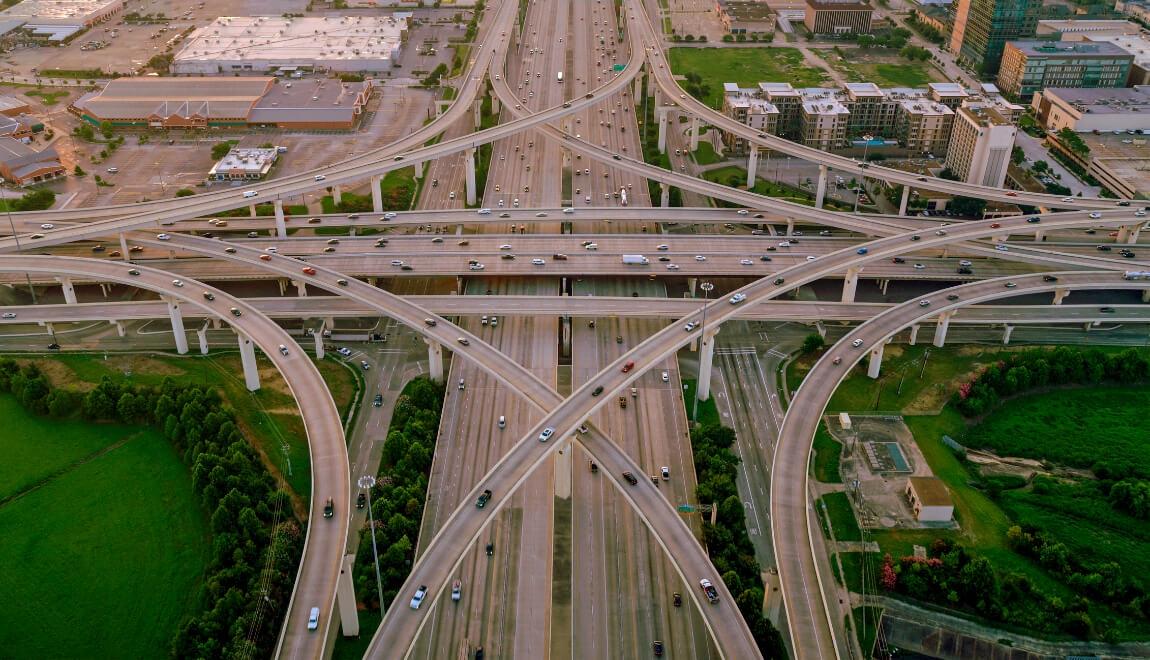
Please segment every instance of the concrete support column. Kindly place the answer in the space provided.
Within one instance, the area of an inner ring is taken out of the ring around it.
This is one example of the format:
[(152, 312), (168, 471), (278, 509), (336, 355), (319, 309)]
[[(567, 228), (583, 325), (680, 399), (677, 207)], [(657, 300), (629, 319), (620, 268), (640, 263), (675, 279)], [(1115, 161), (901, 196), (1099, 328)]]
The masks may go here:
[(251, 203), (253, 204), (249, 204), (249, 216), (253, 218), (258, 217), (257, 209), (255, 203)]
[(1141, 296), (1141, 301), (1145, 303), (1150, 301), (1150, 289), (1143, 289)]
[(887, 291), (890, 283), (890, 279), (884, 279), (879, 281), (880, 291), (883, 296), (887, 295)]
[(463, 276), (456, 276), (456, 295), (463, 295), (465, 288), (465, 281)]
[(1054, 292), (1053, 304), (1057, 305), (1061, 305), (1065, 297), (1066, 297), (1070, 294), (1070, 290), (1066, 288), (1057, 288)]
[(284, 238), (287, 236), (286, 229), (286, 221), (284, 212), (282, 199), (276, 199), (273, 203), (274, 207), (276, 234), (277, 238)]
[(260, 389), (260, 382), (255, 353), (255, 346), (251, 339), (237, 330), (238, 341), (246, 388), (250, 391), (256, 391)]
[(700, 139), (701, 126), (697, 116), (692, 116), (690, 130), (690, 144), (689, 148), (693, 152), (697, 151)]
[(906, 215), (911, 189), (909, 185), (904, 185), (903, 188), (899, 208), (899, 215)]
[(429, 370), (429, 375), (432, 380), (441, 383), (443, 382), (444, 378), (443, 349), (441, 344), (435, 341), (425, 340), (428, 346)]
[(660, 208), (669, 208), (669, 184), (665, 183), (660, 183)]
[(572, 333), (573, 335), (572, 320), (569, 316), (560, 317), (561, 345), (561, 356), (567, 357), (571, 356)]
[(353, 226), (348, 226), (349, 234), (350, 237), (355, 237), (357, 234), (357, 227)]
[(880, 374), (885, 342), (881, 342), (871, 349), (867, 372), (869, 378), (876, 379)]
[(696, 290), (698, 283), (698, 277), (688, 277), (689, 292), (692, 298), (696, 296)]
[(944, 312), (938, 316), (938, 323), (933, 341), (933, 345), (942, 348), (945, 344), (945, 340), (949, 325), (953, 312)]
[(282, 296), (286, 294), (288, 280), (281, 278), (276, 279), (280, 295)]
[(662, 108), (658, 108), (656, 111), (658, 114), (658, 142), (657, 144), (659, 153), (666, 153), (666, 145), (668, 118), (668, 112)]
[(179, 301), (168, 297), (166, 301), (171, 322), (177, 350), (178, 354), (184, 354), (188, 352), (188, 344)]
[(313, 338), (314, 340), (316, 359), (323, 359), (325, 355), (323, 336), (323, 330), (325, 326), (322, 325), (313, 332)]
[(491, 100), (491, 104), (492, 114), (497, 116), (501, 111), (501, 102), (499, 98), (494, 95)]
[(117, 335), (122, 338), (126, 336), (126, 328), (123, 322), (115, 320), (111, 320), (110, 323), (116, 327)]
[(424, 162), (418, 162), (413, 164), (414, 174), (415, 179), (421, 179), (424, 174)]
[(340, 184), (336, 184), (332, 186), (332, 192), (333, 202), (338, 205), (342, 202), (342, 192)]
[(786, 223), (787, 228), (786, 229), (786, 237), (790, 237), (793, 236), (795, 222), (793, 218), (787, 218)]
[(67, 304), (77, 304), (77, 299), (74, 287), (71, 278), (66, 277), (56, 278), (61, 283), (64, 299)]
[(103, 296), (106, 300), (110, 294), (110, 288), (109, 284), (105, 282), (101, 282), (99, 285)]
[(1045, 240), (1045, 230), (1037, 230), (1034, 235), (1034, 242), (1041, 242)]
[(125, 261), (130, 261), (130, 253), (129, 246), (126, 239), (126, 235), (123, 233), (119, 233), (119, 239), (121, 250), (121, 258)]
[(1004, 326), (1003, 343), (1004, 345), (1009, 344), (1011, 336), (1015, 326), (1008, 324)]
[(707, 401), (710, 397), (710, 384), (712, 371), (715, 336), (718, 332), (718, 327), (713, 330), (709, 330), (703, 335), (699, 361), (699, 374), (697, 384), (697, 398), (701, 401)]
[(826, 190), (828, 177), (828, 167), (825, 165), (819, 165), (819, 176), (816, 193), (815, 207), (821, 209), (823, 206)]
[(634, 99), (639, 99), (642, 95), (642, 86), (643, 76), (641, 75), (635, 78), (633, 88), (632, 94)]
[(478, 130), (481, 126), (482, 120), (482, 97), (477, 97), (473, 103), (473, 116), (474, 128)]
[(748, 156), (747, 179), (747, 187), (752, 188), (755, 183), (757, 172), (759, 150), (757, 146), (751, 144)]
[(1129, 233), (1127, 237), (1126, 243), (1133, 244), (1138, 242), (1141, 229), (1143, 225), (1135, 225)]
[(476, 202), (476, 173), (475, 152), (475, 148), (468, 148), (465, 153), (466, 196), (466, 203), (473, 206)]
[(302, 280), (292, 280), (291, 282), (297, 289), (297, 293), (298, 297), (306, 297), (307, 295), (306, 282)]
[(360, 633), (360, 626), (358, 618), (358, 611), (353, 580), (355, 554), (346, 554), (343, 558), (337, 583), (336, 608), (339, 613), (340, 626), (344, 637), (358, 637)]
[(920, 324), (914, 324), (910, 326), (910, 331), (908, 344), (912, 346), (916, 345), (917, 341), (917, 336), (920, 328)]
[(381, 188), (382, 176), (372, 176), (370, 180), (373, 208), (374, 213), (381, 213), (384, 211), (383, 207), (382, 192)]
[(1117, 243), (1123, 243), (1132, 244), (1137, 242), (1141, 228), (1141, 224), (1126, 226), (1120, 226), (1118, 230)]
[(826, 338), (827, 330), (825, 324), (821, 321), (816, 321), (815, 326), (816, 331), (819, 335), (821, 337), (825, 339)]
[(857, 288), (858, 276), (861, 270), (861, 267), (850, 267), (844, 277), (841, 302), (846, 303), (854, 303), (856, 291)]
[(196, 330), (199, 345), (201, 354), (207, 355), (209, 351), (209, 347), (207, 337), (207, 332), (210, 326), (206, 321), (202, 326), (202, 327)]

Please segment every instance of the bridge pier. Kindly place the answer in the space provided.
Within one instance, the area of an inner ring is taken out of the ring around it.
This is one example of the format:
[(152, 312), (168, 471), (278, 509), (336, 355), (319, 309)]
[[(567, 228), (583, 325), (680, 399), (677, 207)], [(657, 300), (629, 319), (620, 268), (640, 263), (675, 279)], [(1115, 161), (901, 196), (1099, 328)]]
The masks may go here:
[(178, 300), (165, 297), (170, 318), (177, 351), (180, 355), (188, 353), (188, 345), (186, 333)]
[(1015, 326), (1008, 324), (1004, 325), (1003, 344), (1005, 345), (1009, 344), (1013, 331)]
[(302, 280), (291, 280), (291, 284), (293, 284), (296, 288), (298, 297), (307, 297), (306, 281)]
[(1034, 242), (1041, 242), (1045, 240), (1045, 231), (1040, 229), (1035, 231), (1034, 238)]
[(700, 138), (700, 130), (701, 128), (699, 118), (696, 116), (692, 116), (690, 128), (690, 152), (697, 152)]
[(669, 184), (665, 183), (660, 183), (660, 208), (669, 208)]
[(115, 320), (108, 321), (116, 327), (117, 335), (122, 338), (126, 336), (126, 328), (123, 322)]
[(878, 281), (879, 285), (881, 294), (885, 296), (887, 293), (890, 281), (890, 279), (883, 279)]
[(657, 108), (656, 112), (658, 113), (658, 140), (657, 144), (659, 153), (666, 153), (666, 145), (668, 118), (668, 111), (664, 108)]
[(1070, 294), (1070, 290), (1066, 288), (1057, 288), (1054, 292), (1053, 305), (1061, 305), (1064, 299)]
[(315, 353), (317, 359), (323, 359), (325, 355), (323, 336), (323, 331), (326, 326), (322, 323), (312, 332), (314, 341)]
[(424, 172), (424, 162), (420, 161), (422, 162), (413, 163), (414, 174), (414, 178), (419, 179), (423, 178)]
[(463, 295), (465, 290), (465, 280), (463, 276), (456, 276), (456, 295)]
[(130, 261), (130, 253), (129, 246), (126, 239), (126, 235), (124, 233), (120, 233), (118, 237), (119, 239), (121, 250), (121, 258), (125, 261)]
[(283, 199), (276, 199), (273, 203), (274, 207), (276, 234), (277, 238), (284, 238), (287, 236), (286, 229), (286, 221), (283, 206)]
[(210, 329), (211, 325), (209, 320), (205, 319), (199, 328), (195, 331), (197, 336), (200, 351), (202, 355), (207, 355), (209, 351), (209, 346), (207, 336), (207, 331)]
[(850, 267), (844, 277), (841, 302), (846, 303), (854, 303), (859, 274), (862, 267)]
[(908, 205), (911, 189), (909, 185), (904, 185), (901, 196), (899, 208), (899, 216), (906, 216)]
[(815, 207), (821, 209), (823, 207), (827, 184), (828, 176), (828, 165), (819, 165), (819, 176), (816, 193)]
[(912, 346), (916, 345), (918, 333), (920, 328), (920, 324), (914, 324), (910, 326), (910, 331), (908, 344)]
[(880, 373), (884, 350), (885, 342), (881, 342), (871, 349), (867, 372), (868, 377), (872, 379), (877, 379)]
[(342, 633), (344, 637), (357, 637), (360, 633), (360, 629), (355, 591), (353, 582), (354, 554), (345, 554), (341, 563), (340, 573), (337, 581), (336, 604), (340, 617)]
[(475, 148), (468, 148), (465, 153), (466, 194), (466, 203), (473, 206), (476, 202), (476, 173), (475, 152)]
[(826, 339), (827, 330), (825, 324), (820, 320), (815, 322), (815, 328), (820, 337)]
[(71, 278), (65, 277), (57, 277), (56, 279), (61, 283), (63, 294), (66, 304), (77, 304), (77, 299), (74, 287)]
[(1130, 226), (1120, 226), (1118, 229), (1117, 243), (1123, 243), (1132, 244), (1137, 242), (1141, 228), (1141, 224), (1137, 224)]
[(276, 280), (279, 291), (280, 296), (286, 295), (288, 280), (281, 278), (277, 278)]
[(933, 345), (940, 348), (944, 346), (946, 337), (953, 312), (944, 312), (938, 316), (938, 323), (933, 341)]
[(1150, 301), (1150, 289), (1143, 289), (1141, 296), (1141, 301), (1145, 303)]
[(696, 290), (698, 282), (698, 277), (688, 277), (687, 283), (688, 282), (690, 297), (694, 298), (696, 295)]
[(255, 202), (254, 203), (249, 204), (249, 216), (253, 218), (258, 217), (258, 215)]
[(498, 116), (501, 111), (501, 102), (498, 96), (491, 96), (491, 109), (493, 116)]
[(757, 172), (759, 150), (757, 146), (752, 143), (748, 155), (747, 180), (747, 185), (748, 189), (752, 188), (755, 183)]
[(438, 342), (430, 340), (425, 340), (428, 346), (429, 371), (429, 375), (432, 380), (442, 384), (444, 378), (443, 346)]
[(103, 296), (106, 300), (110, 294), (110, 289), (109, 284), (105, 282), (98, 283), (99, 285)]
[(258, 391), (260, 388), (260, 382), (255, 353), (255, 346), (251, 339), (237, 329), (237, 334), (242, 366), (244, 374), (245, 384), (249, 391)]
[(342, 190), (340, 184), (335, 184), (331, 187), (333, 200), (334, 204), (338, 205), (342, 203)]
[(702, 338), (702, 344), (699, 358), (700, 362), (698, 379), (697, 384), (697, 398), (701, 401), (707, 401), (710, 397), (710, 384), (712, 372), (713, 358), (715, 338), (719, 331), (718, 326), (712, 330), (708, 329)]
[(482, 121), (482, 97), (477, 97), (473, 103), (473, 117), (474, 129), (480, 129)]
[(789, 237), (793, 236), (795, 221), (793, 218), (787, 218), (786, 223), (787, 228), (784, 236)]
[(382, 176), (377, 175), (370, 178), (370, 183), (373, 207), (373, 211), (376, 213), (380, 213), (384, 212), (381, 186), (382, 180)]
[(570, 357), (571, 353), (572, 335), (572, 318), (569, 316), (564, 316), (560, 318), (561, 344), (561, 356), (566, 357)]

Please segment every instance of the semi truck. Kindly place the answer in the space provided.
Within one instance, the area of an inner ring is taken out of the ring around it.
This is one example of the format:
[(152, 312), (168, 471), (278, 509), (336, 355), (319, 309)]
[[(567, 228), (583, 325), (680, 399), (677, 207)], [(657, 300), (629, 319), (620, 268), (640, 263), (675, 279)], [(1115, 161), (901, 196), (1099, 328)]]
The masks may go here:
[(648, 258), (642, 255), (632, 254), (624, 254), (622, 257), (622, 264), (644, 265), (648, 265), (650, 262)]

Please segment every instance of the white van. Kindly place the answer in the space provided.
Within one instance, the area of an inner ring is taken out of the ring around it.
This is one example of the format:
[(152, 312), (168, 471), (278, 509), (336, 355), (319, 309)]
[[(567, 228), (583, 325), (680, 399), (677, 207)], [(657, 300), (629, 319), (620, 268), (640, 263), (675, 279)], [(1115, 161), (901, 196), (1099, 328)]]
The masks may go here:
[(458, 382), (458, 389), (460, 390), (464, 390), (465, 388), (465, 380), (461, 377)]
[(505, 428), (506, 424), (505, 416), (501, 415), (500, 414), (498, 421), (498, 428), (503, 429)]
[(243, 196), (245, 198), (252, 198), (257, 196), (259, 192), (254, 190), (244, 191)]
[(310, 611), (309, 619), (308, 624), (308, 630), (316, 630), (318, 627), (320, 612), (319, 607), (313, 607)]

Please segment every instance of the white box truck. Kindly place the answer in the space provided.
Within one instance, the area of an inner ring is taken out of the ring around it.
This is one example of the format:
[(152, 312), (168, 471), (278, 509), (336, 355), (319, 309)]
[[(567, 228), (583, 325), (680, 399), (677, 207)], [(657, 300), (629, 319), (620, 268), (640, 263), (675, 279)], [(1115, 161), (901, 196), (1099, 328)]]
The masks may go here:
[(648, 258), (642, 255), (632, 254), (624, 254), (622, 257), (622, 264), (649, 265), (650, 262)]

